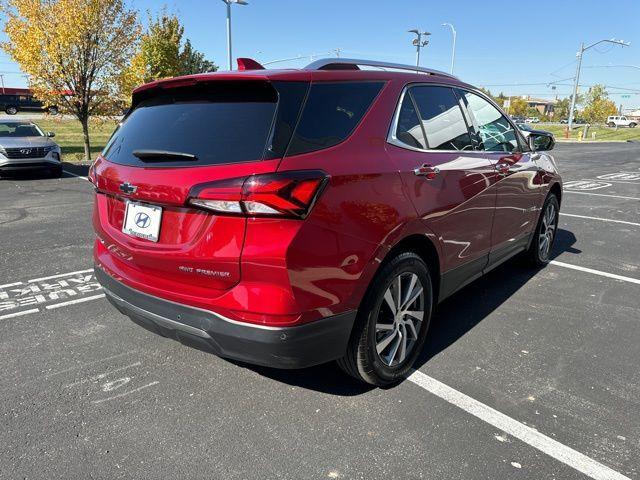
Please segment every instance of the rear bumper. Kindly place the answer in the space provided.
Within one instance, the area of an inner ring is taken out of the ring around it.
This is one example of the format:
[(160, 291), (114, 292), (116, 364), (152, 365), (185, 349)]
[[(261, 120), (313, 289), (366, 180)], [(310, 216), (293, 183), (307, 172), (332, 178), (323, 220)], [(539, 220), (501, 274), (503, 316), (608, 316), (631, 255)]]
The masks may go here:
[(118, 310), (136, 323), (157, 334), (177, 340), (184, 344), (225, 357), (253, 364), (286, 369), (304, 368), (334, 360), (344, 355), (356, 315), (355, 310), (294, 327), (269, 327), (234, 321), (210, 311), (187, 306), (149, 295), (131, 288), (116, 280), (96, 266), (96, 278), (104, 288), (107, 298)]

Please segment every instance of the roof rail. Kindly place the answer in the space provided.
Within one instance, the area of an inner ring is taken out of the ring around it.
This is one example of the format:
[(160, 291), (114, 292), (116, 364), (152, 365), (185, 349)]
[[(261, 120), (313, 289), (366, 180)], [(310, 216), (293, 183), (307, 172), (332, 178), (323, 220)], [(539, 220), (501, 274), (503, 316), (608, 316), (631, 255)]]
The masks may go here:
[(315, 61), (306, 66), (304, 70), (358, 70), (358, 66), (364, 66), (402, 70), (427, 74), (432, 75), (439, 75), (454, 78), (458, 78), (446, 72), (433, 69), (422, 67), (378, 61), (370, 60), (353, 59), (343, 58), (327, 58)]

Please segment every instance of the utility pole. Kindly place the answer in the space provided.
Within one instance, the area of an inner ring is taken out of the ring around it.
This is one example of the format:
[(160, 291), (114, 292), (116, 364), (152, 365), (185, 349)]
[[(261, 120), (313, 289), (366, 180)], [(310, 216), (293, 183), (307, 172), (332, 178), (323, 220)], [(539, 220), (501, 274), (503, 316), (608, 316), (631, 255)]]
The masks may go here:
[(0, 74), (0, 78), (2, 86), (2, 92), (4, 95), (5, 91), (4, 76), (4, 74)]
[(583, 43), (581, 43), (580, 51), (577, 53), (578, 61), (576, 73), (574, 80), (574, 85), (567, 129), (567, 134), (572, 130), (574, 118), (577, 94), (578, 90), (580, 73), (581, 71), (582, 59), (585, 51), (601, 43), (609, 43), (622, 46), (622, 47), (629, 46), (631, 42), (625, 42), (622, 40), (618, 40), (614, 39), (606, 39), (598, 41), (585, 47)]
[(443, 23), (442, 26), (446, 27), (446, 26), (450, 27), (453, 37), (452, 54), (450, 72), (452, 75), (454, 71), (455, 60), (456, 46), (457, 33), (453, 25), (449, 23)]
[(580, 49), (578, 53), (578, 60), (576, 74), (574, 80), (574, 85), (571, 103), (568, 122), (568, 131), (571, 132), (573, 124), (577, 93), (578, 91), (580, 73), (581, 69), (582, 59), (584, 51), (584, 43), (582, 43)]
[(227, 38), (228, 69), (230, 72), (233, 68), (232, 43), (231, 15), (231, 4), (246, 5), (249, 3), (244, 0), (221, 0), (226, 4), (227, 16), (226, 22)]
[(430, 43), (428, 39), (422, 40), (423, 35), (425, 38), (431, 35), (431, 33), (421, 31), (417, 29), (407, 31), (410, 33), (414, 33), (416, 35), (416, 39), (413, 40), (412, 44), (416, 46), (416, 67), (420, 67), (420, 56), (421, 48), (426, 46)]

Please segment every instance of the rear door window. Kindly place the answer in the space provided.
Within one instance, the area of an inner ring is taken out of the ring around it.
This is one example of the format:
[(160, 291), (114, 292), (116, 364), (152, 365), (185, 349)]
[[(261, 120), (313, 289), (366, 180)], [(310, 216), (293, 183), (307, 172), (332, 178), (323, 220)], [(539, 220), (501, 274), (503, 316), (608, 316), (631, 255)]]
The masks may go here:
[(416, 103), (425, 132), (429, 150), (473, 150), (473, 143), (458, 100), (451, 88), (436, 86), (419, 86), (411, 88), (410, 92)]
[(306, 103), (296, 130), (286, 155), (293, 155), (311, 152), (327, 148), (342, 142), (351, 134), (358, 125), (383, 86), (383, 82), (343, 82), (339, 83), (316, 83), (311, 85)]
[[(261, 160), (268, 156), (270, 150), (275, 149), (282, 153), (292, 133), (292, 124), (295, 120), (306, 90), (305, 83), (301, 88), (293, 89), (295, 97), (291, 102), (280, 101), (286, 106), (286, 112), (278, 115), (278, 105), (279, 93), (273, 85), (267, 82), (244, 81), (240, 82), (217, 82), (185, 88), (169, 89), (159, 94), (153, 94), (139, 103), (112, 137), (103, 151), (104, 157), (115, 163), (127, 165), (160, 167), (175, 166), (197, 166), (225, 164)], [(142, 160), (132, 153), (145, 150), (175, 152), (193, 155), (196, 159), (180, 160), (169, 157), (148, 157)], [(276, 126), (289, 131), (274, 132)]]

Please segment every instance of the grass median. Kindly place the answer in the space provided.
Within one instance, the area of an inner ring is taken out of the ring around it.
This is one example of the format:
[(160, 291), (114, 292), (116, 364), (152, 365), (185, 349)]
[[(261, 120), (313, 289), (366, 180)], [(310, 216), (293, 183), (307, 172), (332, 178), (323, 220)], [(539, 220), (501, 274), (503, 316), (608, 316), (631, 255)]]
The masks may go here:
[[(82, 128), (80, 123), (76, 120), (64, 118), (48, 118), (41, 120), (36, 120), (35, 123), (39, 125), (44, 132), (51, 131), (56, 134), (55, 141), (61, 146), (62, 150), (63, 161), (74, 163), (78, 163), (84, 161), (84, 146)], [(92, 119), (89, 124), (91, 147), (91, 160), (95, 159), (104, 147), (118, 124), (118, 120), (110, 119)]]
[[(586, 136), (583, 140), (594, 141), (627, 141), (631, 140), (640, 141), (640, 127), (633, 128), (623, 127), (617, 129), (604, 126), (605, 125), (595, 125), (589, 127)], [(544, 130), (553, 133), (557, 140), (561, 140), (565, 139), (565, 135), (566, 125), (532, 124), (531, 127), (535, 129)], [(575, 126), (570, 135), (569, 140), (579, 140), (580, 132), (584, 132), (584, 125)]]

